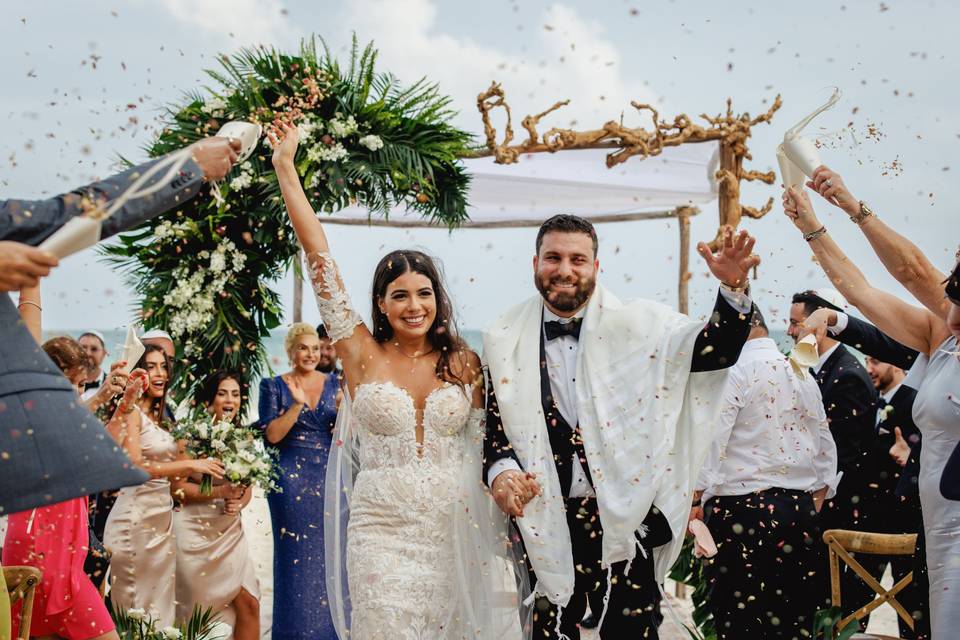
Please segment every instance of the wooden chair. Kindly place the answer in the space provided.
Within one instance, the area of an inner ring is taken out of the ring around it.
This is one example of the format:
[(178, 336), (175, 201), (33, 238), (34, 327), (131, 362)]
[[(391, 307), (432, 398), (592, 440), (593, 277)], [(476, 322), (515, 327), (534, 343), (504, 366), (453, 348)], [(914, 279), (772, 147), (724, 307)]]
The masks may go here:
[[(913, 555), (916, 543), (917, 534), (884, 534), (836, 529), (824, 531), (823, 538), (828, 547), (829, 554), (832, 602), (835, 607), (841, 607), (841, 584), (839, 559), (844, 561), (878, 596), (838, 622), (835, 628), (835, 633), (842, 629), (853, 620), (860, 620), (885, 603), (889, 603), (910, 628), (914, 628), (914, 619), (896, 598), (897, 594), (912, 582), (913, 576), (911, 572), (887, 590), (850, 554), (859, 553), (882, 555)], [(865, 636), (879, 640), (898, 640), (888, 636), (871, 635)]]
[(42, 572), (38, 569), (27, 566), (2, 567), (4, 578), (10, 598), (10, 605), (15, 604), (19, 599), (23, 601), (20, 617), (20, 624), (16, 640), (29, 640), (33, 605), (36, 587), (41, 582)]

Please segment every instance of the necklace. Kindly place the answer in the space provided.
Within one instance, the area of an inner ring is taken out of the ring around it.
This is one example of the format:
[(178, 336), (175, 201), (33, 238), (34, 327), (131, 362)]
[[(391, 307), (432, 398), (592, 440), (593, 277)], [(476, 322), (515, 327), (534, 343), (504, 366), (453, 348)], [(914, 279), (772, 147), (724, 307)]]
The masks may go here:
[(399, 343), (394, 343), (399, 353), (410, 359), (416, 359), (420, 357), (432, 354), (435, 351), (431, 348), (429, 351), (422, 353), (416, 352), (412, 355), (405, 353)]

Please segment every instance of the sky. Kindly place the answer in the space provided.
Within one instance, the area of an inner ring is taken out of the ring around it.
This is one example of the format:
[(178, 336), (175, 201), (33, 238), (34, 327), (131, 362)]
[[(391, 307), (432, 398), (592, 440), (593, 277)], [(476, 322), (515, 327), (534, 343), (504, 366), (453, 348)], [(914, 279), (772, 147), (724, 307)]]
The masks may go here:
[[(475, 97), (494, 80), (502, 83), (517, 119), (566, 98), (572, 102), (543, 123), (592, 129), (623, 114), (628, 125), (642, 124), (629, 105), (632, 100), (654, 103), (663, 117), (720, 113), (731, 96), (735, 112), (761, 113), (779, 93), (784, 103), (771, 124), (754, 127), (747, 169), (776, 170), (774, 151), (785, 130), (825, 100), (835, 86), (844, 93), (839, 104), (814, 122), (823, 158), (889, 224), (912, 239), (941, 270), (950, 269), (960, 238), (960, 218), (957, 214), (960, 135), (957, 26), (960, 4), (944, 1), (782, 2), (578, 1), (553, 2), (494, 0), (478, 3), (419, 0), (239, 0), (7, 1), (0, 5), (1, 86), (0, 197), (51, 197), (114, 171), (118, 157), (142, 161), (165, 108), (208, 84), (203, 69), (216, 68), (216, 55), (257, 43), (293, 51), (302, 38), (319, 35), (343, 58), (352, 34), (379, 47), (379, 68), (409, 82), (425, 77), (438, 83), (459, 111), (454, 124), (477, 134), (482, 130)], [(355, 306), (367, 315), (372, 268), (385, 252), (400, 247), (421, 247), (441, 259), (462, 327), (480, 329), (511, 304), (533, 294), (531, 267), (535, 230), (405, 230), (330, 226), (326, 229)], [(677, 280), (677, 222), (647, 221), (599, 225), (601, 281), (623, 299), (645, 297), (675, 305)], [(761, 220), (745, 220), (762, 261), (752, 293), (774, 326), (784, 323), (792, 292), (829, 285), (794, 226), (781, 212), (778, 187), (744, 182), (741, 201), (756, 207), (775, 197), (775, 209)], [(136, 301), (119, 274), (90, 251), (68, 258), (44, 283), (44, 322), (47, 330), (124, 327), (135, 315)], [(858, 229), (839, 211), (813, 196), (820, 218), (871, 282), (909, 300), (908, 294), (887, 274)], [(692, 255), (691, 315), (702, 316), (712, 308), (716, 288), (700, 258)], [(693, 240), (712, 239), (718, 222), (715, 202), (693, 219)], [(273, 285), (283, 296), (290, 320), (292, 282), (289, 276)], [(318, 320), (315, 304), (305, 301), (304, 319)]]

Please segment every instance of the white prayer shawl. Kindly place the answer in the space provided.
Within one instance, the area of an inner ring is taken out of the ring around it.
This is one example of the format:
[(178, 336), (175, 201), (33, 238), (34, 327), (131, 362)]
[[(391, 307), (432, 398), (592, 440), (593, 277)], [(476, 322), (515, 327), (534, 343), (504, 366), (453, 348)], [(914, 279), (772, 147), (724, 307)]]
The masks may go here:
[[(693, 345), (704, 324), (649, 300), (624, 304), (599, 284), (588, 304), (581, 332), (576, 371), (577, 412), (603, 530), (602, 563), (604, 567), (636, 557), (636, 534), (654, 502), (670, 524), (674, 541), (654, 551), (656, 580), (662, 582), (682, 547), (694, 483), (713, 436), (727, 371), (690, 373)], [(507, 311), (484, 333), (484, 351), (506, 435), (524, 470), (538, 474), (544, 493), (530, 502), (517, 522), (538, 581), (534, 591), (565, 607), (574, 590), (574, 565), (565, 508), (540, 399), (540, 342), (543, 301), (539, 295)]]

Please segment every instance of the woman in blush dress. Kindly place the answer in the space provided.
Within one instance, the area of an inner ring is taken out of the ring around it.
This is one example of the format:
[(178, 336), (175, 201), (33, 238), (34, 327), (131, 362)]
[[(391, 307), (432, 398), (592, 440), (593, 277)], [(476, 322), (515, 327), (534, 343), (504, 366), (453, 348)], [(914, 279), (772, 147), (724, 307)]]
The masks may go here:
[(177, 443), (164, 425), (163, 419), (169, 371), (169, 361), (163, 349), (156, 345), (145, 345), (145, 352), (136, 366), (147, 371), (149, 383), (143, 396), (128, 409), (116, 437), (132, 461), (150, 474), (151, 479), (140, 486), (122, 488), (106, 522), (104, 543), (112, 552), (110, 585), (112, 602), (126, 610), (137, 608), (146, 611), (160, 627), (173, 625), (176, 617), (176, 546), (172, 530), (173, 510), (170, 479), (185, 478), (193, 474), (208, 474), (218, 479), (223, 477), (223, 467), (219, 461), (211, 459), (193, 460), (182, 456)]
[(323, 359), (320, 337), (314, 327), (305, 323), (294, 323), (285, 337), (285, 347), (292, 369), (283, 375), (263, 379), (260, 384), (259, 419), (266, 441), (278, 450), (280, 473), (279, 484), (281, 491), (268, 494), (274, 542), (274, 608), (272, 636), (275, 640), (323, 640), (336, 638), (325, 591), (324, 524), (324, 478), (336, 417), (336, 399), (340, 386), (336, 373), (325, 374), (316, 369)]
[[(252, 487), (236, 486), (226, 483), (214, 485), (212, 495), (206, 496), (200, 492), (199, 477), (177, 479), (171, 483), (174, 495), (183, 506), (174, 513), (174, 529), (177, 546), (176, 584), (178, 619), (189, 618), (195, 606), (212, 609), (221, 621), (232, 627), (234, 640), (255, 640), (259, 639), (259, 584), (243, 528), (240, 511), (250, 503)], [(210, 375), (201, 388), (197, 398), (216, 422), (227, 420), (240, 429), (240, 415), (242, 380), (238, 374), (220, 370)]]

